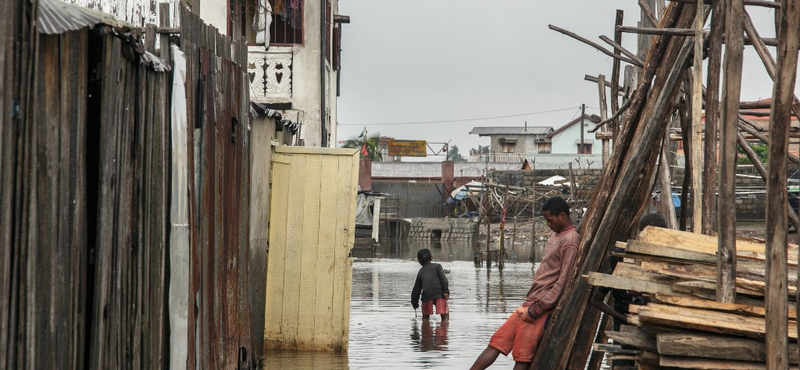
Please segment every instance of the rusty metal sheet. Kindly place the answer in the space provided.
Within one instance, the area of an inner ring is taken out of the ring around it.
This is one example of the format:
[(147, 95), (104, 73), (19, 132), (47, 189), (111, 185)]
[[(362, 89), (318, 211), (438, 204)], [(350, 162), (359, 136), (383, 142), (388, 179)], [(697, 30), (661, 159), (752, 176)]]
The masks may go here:
[(424, 157), (427, 157), (426, 141), (422, 140), (400, 140), (390, 139), (388, 143), (388, 156)]

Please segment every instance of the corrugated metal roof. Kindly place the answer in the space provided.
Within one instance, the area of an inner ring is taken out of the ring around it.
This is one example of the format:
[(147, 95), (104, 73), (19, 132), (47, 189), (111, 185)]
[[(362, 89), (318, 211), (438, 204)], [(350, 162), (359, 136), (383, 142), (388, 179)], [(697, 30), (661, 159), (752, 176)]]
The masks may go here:
[(476, 134), (481, 136), (498, 135), (545, 135), (553, 131), (553, 128), (548, 126), (530, 126), (526, 128), (522, 126), (516, 127), (474, 127), (470, 132), (470, 134)]
[(127, 23), (117, 20), (114, 16), (91, 9), (74, 5), (58, 0), (39, 0), (39, 5), (38, 28), (39, 32), (45, 34), (60, 34), (65, 32), (78, 30), (86, 27), (90, 27), (99, 24), (104, 24), (116, 27), (129, 26)]

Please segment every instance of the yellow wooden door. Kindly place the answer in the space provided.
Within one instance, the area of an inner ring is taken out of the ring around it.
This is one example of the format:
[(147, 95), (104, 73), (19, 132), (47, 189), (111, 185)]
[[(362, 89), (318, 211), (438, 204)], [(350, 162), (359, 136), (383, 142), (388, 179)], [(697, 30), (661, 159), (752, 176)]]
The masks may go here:
[(352, 270), (350, 251), (353, 247), (358, 173), (358, 150), (277, 146), (272, 158), (272, 179), (265, 317), (265, 349), (321, 350), (347, 350)]

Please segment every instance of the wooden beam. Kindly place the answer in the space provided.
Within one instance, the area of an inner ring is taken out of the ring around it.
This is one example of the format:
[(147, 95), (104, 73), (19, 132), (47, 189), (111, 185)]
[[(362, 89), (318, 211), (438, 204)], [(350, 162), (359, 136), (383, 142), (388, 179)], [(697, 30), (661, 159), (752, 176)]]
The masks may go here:
[(684, 36), (693, 36), (695, 31), (693, 29), (663, 28), (647, 28), (627, 26), (619, 26), (615, 28), (621, 32), (628, 33), (655, 35)]
[(703, 175), (703, 221), (702, 225), (703, 233), (709, 235), (716, 231), (717, 184), (716, 179), (718, 146), (719, 108), (720, 104), (719, 95), (720, 70), (722, 51), (722, 44), (724, 33), (724, 2), (718, 1), (712, 5), (711, 28), (708, 44), (708, 60), (707, 87), (705, 99), (706, 109), (704, 144), (704, 155), (705, 161)]
[[(720, 128), (720, 144), (719, 195), (718, 199), (728, 200), (735, 199), (735, 180), (737, 151), (736, 146), (736, 141), (738, 114), (738, 105), (741, 88), (743, 53), (742, 27), (743, 7), (742, 0), (733, 0), (725, 5), (725, 33), (726, 49), (724, 61), (723, 100)], [(735, 298), (734, 279), (736, 248), (735, 240), (736, 236), (735, 212), (729, 212), (721, 207), (718, 210), (718, 237), (719, 245), (718, 258), (717, 301), (734, 303)]]
[[(584, 80), (587, 81), (595, 83), (598, 81), (597, 77), (593, 76), (587, 74), (587, 75), (584, 76)], [(624, 88), (621, 86), (617, 85), (617, 92), (618, 96), (624, 96)], [(614, 89), (611, 83), (612, 82), (607, 81), (606, 80), (605, 85), (606, 87)]]
[[(758, 340), (713, 334), (697, 333), (662, 333), (657, 335), (658, 354), (670, 356), (711, 358), (727, 360), (761, 362), (766, 362), (766, 347), (764, 342)], [(789, 353), (789, 363), (798, 364), (798, 355)], [(797, 343), (792, 343), (791, 348), (797, 351)]]
[(568, 36), (574, 39), (582, 42), (593, 47), (599, 51), (613, 58), (635, 65), (641, 66), (642, 65), (626, 57), (616, 55), (602, 46), (596, 43), (574, 33), (565, 29), (552, 25), (547, 26), (552, 30), (553, 30)]
[[(734, 314), (694, 308), (672, 306), (654, 303), (650, 303), (646, 306), (639, 307), (638, 312), (640, 323), (648, 323), (708, 332), (741, 336), (757, 339), (763, 338), (766, 330), (765, 321), (762, 317), (751, 317)], [(782, 336), (797, 339), (797, 323), (793, 321)], [(769, 362), (769, 344), (767, 344), (767, 354)]]
[(667, 227), (673, 229), (677, 229), (678, 223), (675, 206), (672, 200), (671, 172), (670, 167), (671, 163), (669, 150), (671, 142), (670, 139), (670, 135), (665, 135), (662, 145), (659, 163), (659, 177), (661, 181), (662, 204), (665, 206), (664, 214)]
[[(692, 231), (696, 233), (702, 233), (703, 203), (703, 157), (704, 151), (702, 150), (703, 144), (701, 137), (702, 133), (702, 71), (703, 65), (702, 61), (703, 47), (703, 29), (704, 19), (702, 11), (697, 11), (695, 16), (694, 27), (694, 42), (692, 76), (692, 82), (693, 82), (691, 95), (692, 101), (692, 148), (691, 152), (692, 170), (692, 195), (693, 199), (692, 204), (693, 208), (692, 227)], [(703, 9), (702, 0), (698, 0), (697, 6), (699, 10)]]
[(652, 28), (658, 28), (658, 22), (653, 11), (647, 3), (643, 0), (639, 0), (638, 3), (642, 12), (645, 16), (650, 24)]
[[(598, 77), (598, 86), (599, 104), (601, 121), (605, 121), (607, 118), (607, 109), (605, 89), (605, 77), (602, 73)], [(602, 163), (603, 167), (607, 164), (610, 154), (610, 145), (609, 140), (602, 140)]]
[[(614, 117), (609, 131), (612, 133), (612, 139), (616, 137), (616, 134), (619, 130), (619, 121), (617, 117), (617, 114), (620, 109), (618, 100), (619, 86), (618, 84), (620, 75), (620, 59), (614, 58), (612, 63), (611, 88), (610, 96), (612, 117)], [(615, 26), (619, 26), (622, 25), (624, 13), (621, 9), (616, 9)], [(622, 33), (615, 30), (614, 35), (614, 41), (617, 45), (621, 45), (622, 39)], [(615, 48), (614, 52), (617, 56), (622, 51)]]
[[(780, 8), (780, 3), (776, 1), (766, 0), (744, 0), (743, 4), (747, 6), (758, 6), (774, 8)], [(704, 0), (704, 3), (710, 5), (715, 5), (718, 3), (724, 1), (713, 0), (715, 1), (709, 0)], [(696, 0), (668, 0), (670, 1), (684, 3), (696, 3)]]
[[(617, 53), (620, 52), (634, 61), (640, 66), (644, 64), (644, 61), (635, 54), (625, 48), (618, 43), (604, 35), (601, 35), (599, 38), (614, 48), (616, 56), (620, 54)], [(617, 61), (619, 60), (615, 59)]]
[(785, 291), (787, 283), (787, 252), (785, 248), (787, 241), (787, 195), (786, 188), (787, 172), (788, 133), (792, 116), (793, 105), (797, 102), (794, 92), (798, 58), (798, 42), (800, 42), (800, 0), (781, 0), (780, 15), (775, 17), (778, 28), (776, 32), (778, 40), (776, 72), (773, 78), (775, 82), (773, 89), (770, 128), (771, 145), (769, 147), (769, 174), (767, 182), (766, 239), (767, 270), (766, 289), (766, 335), (767, 369), (788, 369), (788, 357), (787, 338), (783, 333), (791, 326), (786, 316), (788, 305), (787, 297), (779, 292)]

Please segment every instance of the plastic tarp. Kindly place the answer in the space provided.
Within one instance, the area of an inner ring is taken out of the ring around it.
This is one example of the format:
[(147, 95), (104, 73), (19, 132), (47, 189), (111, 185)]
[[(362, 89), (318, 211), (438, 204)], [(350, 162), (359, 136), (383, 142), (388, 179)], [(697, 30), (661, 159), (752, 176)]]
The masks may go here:
[(371, 226), (373, 223), (372, 205), (374, 204), (374, 197), (362, 193), (357, 195), (356, 216), (355, 225), (364, 225)]
[[(550, 186), (560, 185), (567, 179), (564, 177), (556, 175), (544, 180), (537, 183), (537, 184), (541, 185)], [(563, 183), (568, 185), (568, 181), (567, 183)]]

